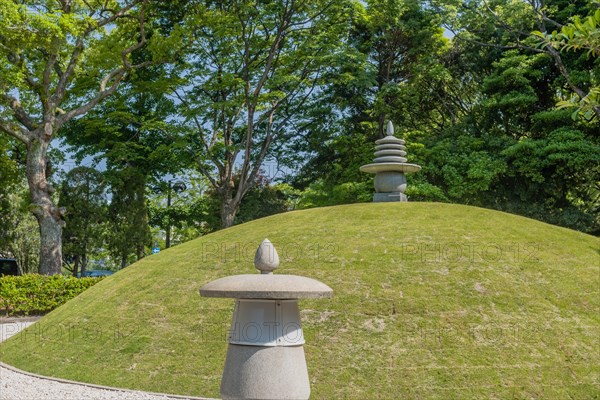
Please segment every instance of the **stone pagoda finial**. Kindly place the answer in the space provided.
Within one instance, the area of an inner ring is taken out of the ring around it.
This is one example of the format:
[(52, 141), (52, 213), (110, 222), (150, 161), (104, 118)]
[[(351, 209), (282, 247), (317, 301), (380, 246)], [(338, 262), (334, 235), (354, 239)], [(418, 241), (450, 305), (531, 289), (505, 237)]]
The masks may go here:
[(408, 201), (407, 197), (404, 193), (406, 189), (406, 178), (405, 174), (416, 172), (422, 168), (419, 165), (407, 163), (406, 154), (406, 149), (404, 140), (394, 137), (394, 128), (392, 122), (388, 121), (386, 129), (386, 137), (375, 141), (375, 158), (372, 164), (365, 165), (360, 167), (360, 171), (375, 174), (374, 184), (376, 192), (373, 199), (374, 202)]
[(268, 239), (264, 239), (257, 249), (254, 260), (254, 264), (257, 269), (263, 274), (272, 274), (275, 269), (279, 266), (279, 257), (277, 252), (274, 246)]

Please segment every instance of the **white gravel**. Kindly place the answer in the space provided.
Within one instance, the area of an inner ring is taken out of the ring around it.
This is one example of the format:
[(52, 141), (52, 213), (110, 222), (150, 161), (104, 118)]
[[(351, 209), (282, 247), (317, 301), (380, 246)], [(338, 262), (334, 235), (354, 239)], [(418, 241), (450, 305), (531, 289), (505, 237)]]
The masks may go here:
[[(72, 384), (34, 377), (7, 369), (0, 366), (0, 400), (103, 400), (156, 400), (183, 399), (168, 396), (151, 394), (138, 391), (123, 391), (102, 389), (76, 384)], [(5, 340), (34, 322), (12, 322), (0, 324), (0, 341)]]

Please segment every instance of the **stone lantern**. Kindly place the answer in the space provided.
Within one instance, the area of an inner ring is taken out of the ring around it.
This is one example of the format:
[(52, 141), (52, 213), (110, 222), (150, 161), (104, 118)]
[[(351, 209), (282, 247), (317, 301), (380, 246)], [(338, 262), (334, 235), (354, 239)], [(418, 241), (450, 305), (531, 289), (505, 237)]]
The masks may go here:
[(422, 168), (419, 165), (407, 163), (406, 154), (406, 149), (404, 140), (394, 137), (394, 130), (392, 122), (388, 121), (386, 132), (386, 137), (375, 141), (375, 158), (372, 164), (365, 165), (360, 167), (360, 171), (375, 174), (374, 183), (376, 193), (374, 193), (373, 202), (392, 202), (399, 201), (404, 202), (409, 200), (404, 193), (407, 185), (406, 174), (417, 172)]
[(309, 379), (303, 347), (304, 340), (298, 306), (298, 298), (320, 298), (331, 297), (333, 290), (323, 283), (313, 279), (292, 275), (274, 275), (273, 271), (279, 266), (279, 256), (269, 240), (265, 239), (258, 248), (253, 262), (261, 274), (248, 274), (225, 277), (206, 284), (200, 290), (201, 295), (207, 297), (232, 298), (236, 299), (231, 328), (228, 341), (228, 348), (220, 391), (223, 399), (308, 399), (310, 395)]

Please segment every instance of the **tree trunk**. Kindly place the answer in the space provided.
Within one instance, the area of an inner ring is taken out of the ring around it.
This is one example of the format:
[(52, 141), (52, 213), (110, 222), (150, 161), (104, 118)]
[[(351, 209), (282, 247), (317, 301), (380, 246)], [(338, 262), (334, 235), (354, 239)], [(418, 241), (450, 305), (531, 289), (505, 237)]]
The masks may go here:
[(61, 221), (56, 219), (51, 215), (43, 215), (39, 217), (36, 215), (40, 228), (40, 260), (39, 273), (45, 275), (53, 275), (60, 274), (62, 269), (62, 228)]
[[(75, 255), (74, 257), (74, 261), (72, 275), (73, 277), (77, 277), (78, 276), (79, 266), (79, 255)], [(81, 277), (83, 277), (82, 275)]]
[(386, 130), (385, 117), (386, 117), (385, 113), (381, 112), (379, 115), (378, 120), (378, 126), (379, 138), (384, 138), (386, 135)]
[(171, 228), (170, 224), (167, 224), (166, 230), (165, 243), (165, 248), (170, 248), (171, 244), (170, 245), (171, 241), (170, 239), (171, 237)]
[(53, 191), (47, 180), (47, 151), (51, 135), (51, 127), (46, 126), (46, 131), (36, 132), (37, 133), (28, 144), (26, 167), (28, 184), (31, 196), (31, 210), (38, 222), (40, 233), (40, 258), (39, 273), (46, 275), (60, 274), (62, 266), (62, 230), (65, 224), (61, 210), (54, 204), (51, 195)]
[(87, 254), (85, 251), (83, 255), (82, 256), (81, 271), (81, 275), (83, 278), (83, 274), (86, 272), (87, 268), (88, 260)]
[(122, 256), (121, 261), (121, 269), (124, 269), (127, 265), (127, 256)]
[(237, 207), (233, 204), (233, 200), (229, 199), (221, 199), (221, 228), (227, 228), (232, 226), (239, 207)]
[(171, 192), (172, 188), (170, 179), (168, 183), (167, 198), (167, 218), (166, 233), (165, 244), (165, 248), (170, 248), (171, 229), (170, 216), (169, 211), (170, 213), (171, 201)]

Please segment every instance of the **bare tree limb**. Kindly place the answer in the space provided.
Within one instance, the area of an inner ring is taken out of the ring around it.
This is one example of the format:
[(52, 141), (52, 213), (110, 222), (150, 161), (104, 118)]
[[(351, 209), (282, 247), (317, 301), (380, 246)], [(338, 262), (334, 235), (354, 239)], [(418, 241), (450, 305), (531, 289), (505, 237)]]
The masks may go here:
[(248, 160), (248, 166), (246, 171), (247, 176), (244, 180), (244, 170), (243, 170), (235, 197), (235, 202), (240, 203), (243, 197), (252, 187), (255, 178), (261, 168), (268, 151), (273, 138), (273, 133), (272, 129), (273, 121), (273, 116), (277, 108), (272, 108), (268, 116), (268, 120), (266, 132), (266, 136), (261, 145), (261, 148), (257, 157), (251, 170), (249, 170), (250, 160)]
[[(570, 75), (567, 69), (564, 64), (561, 56), (559, 52), (551, 46), (546, 46), (547, 52), (553, 59), (562, 76), (564, 77), (567, 84), (571, 90), (581, 98), (585, 98), (588, 94), (579, 87), (572, 82)], [(592, 109), (596, 115), (600, 121), (600, 106), (593, 106)]]
[[(200, 171), (209, 181), (214, 188), (218, 190), (220, 187), (218, 183), (213, 177), (211, 173), (205, 168), (203, 162), (196, 157), (196, 162)], [(193, 152), (191, 153), (195, 156), (196, 156)]]
[(196, 127), (199, 136), (207, 153), (211, 160), (217, 167), (219, 171), (222, 171), (224, 168), (223, 164), (215, 157), (210, 157), (217, 135), (216, 131), (212, 133), (212, 138), (210, 143), (207, 143), (203, 133), (205, 131), (202, 126), (196, 114), (191, 113), (191, 107), (188, 101), (180, 94), (175, 90), (174, 91), (176, 96), (188, 110), (192, 115), (192, 119)]

